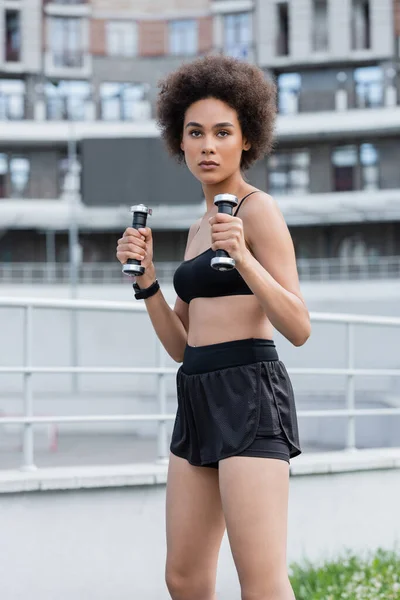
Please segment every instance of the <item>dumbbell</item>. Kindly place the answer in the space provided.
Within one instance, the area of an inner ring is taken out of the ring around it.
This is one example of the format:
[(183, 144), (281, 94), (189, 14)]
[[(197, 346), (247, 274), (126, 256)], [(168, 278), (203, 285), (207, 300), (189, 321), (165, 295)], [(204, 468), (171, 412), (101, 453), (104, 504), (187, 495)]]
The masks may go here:
[[(210, 263), (211, 267), (219, 271), (228, 271), (235, 268), (235, 260), (231, 258), (227, 252), (219, 248), (216, 252)], [(238, 205), (238, 199), (235, 195), (224, 193), (226, 194), (219, 194), (214, 197), (214, 204), (218, 206), (218, 213), (223, 213), (231, 215), (233, 214), (233, 209)]]
[[(132, 214), (133, 212), (133, 218), (132, 227), (136, 229), (142, 228), (146, 227), (147, 220), (147, 216), (152, 214), (152, 209), (149, 208), (142, 204), (137, 205), (129, 207)], [(143, 275), (146, 269), (142, 266), (140, 261), (136, 259), (128, 259), (126, 263), (122, 266), (122, 270), (126, 275), (134, 277)]]

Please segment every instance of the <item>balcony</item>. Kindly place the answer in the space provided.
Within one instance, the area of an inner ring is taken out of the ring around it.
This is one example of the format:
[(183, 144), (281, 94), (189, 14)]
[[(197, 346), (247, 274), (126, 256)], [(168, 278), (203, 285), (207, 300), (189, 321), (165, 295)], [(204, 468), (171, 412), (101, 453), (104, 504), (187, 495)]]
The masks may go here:
[[(304, 196), (276, 197), (279, 206), (289, 226), (338, 224), (343, 223), (399, 221), (400, 217), (400, 190), (378, 190), (373, 192), (346, 192), (326, 194), (311, 194)], [(25, 199), (1, 200), (0, 229), (13, 229), (18, 222), (18, 228), (68, 229), (70, 215), (67, 201), (55, 198), (51, 200)], [(79, 227), (92, 231), (113, 231), (126, 229), (127, 206), (103, 207), (88, 206), (81, 204), (77, 210), (76, 216)], [(195, 205), (161, 205), (153, 207), (152, 228), (156, 230), (185, 230), (205, 212), (202, 202)], [(112, 129), (113, 124), (93, 124), (111, 126), (110, 135), (121, 135), (132, 126), (121, 122), (116, 129)], [(50, 128), (58, 130), (65, 125), (65, 141), (68, 141), (69, 123), (50, 123)], [(95, 129), (86, 131), (88, 137), (96, 137)], [(99, 135), (104, 138), (106, 130), (102, 129)], [(79, 130), (80, 122), (73, 125)], [(137, 126), (138, 135), (140, 125)]]
[(287, 223), (292, 226), (319, 224), (334, 224), (345, 223), (395, 221), (400, 219), (400, 189), (386, 190), (339, 192), (316, 194), (281, 196), (275, 196)]
[(65, 49), (57, 52), (55, 51), (51, 52), (52, 62), (54, 67), (58, 67), (65, 68), (63, 67), (74, 68), (82, 68), (84, 61), (84, 52), (81, 50), (69, 50)]
[(0, 90), (0, 121), (16, 121), (23, 120), (26, 115), (26, 96), (23, 94), (2, 94)]
[(383, 134), (393, 135), (400, 132), (400, 106), (388, 106), (384, 108), (356, 109), (298, 113), (292, 114), (278, 115), (276, 132), (279, 140), (286, 141), (310, 141), (314, 140), (319, 141), (330, 139), (354, 138), (356, 136)]
[[(135, 137), (150, 138), (159, 137), (160, 133), (154, 120), (147, 119), (140, 117), (150, 109), (146, 104), (146, 111), (138, 110), (137, 119), (130, 121), (94, 121), (94, 106), (86, 104), (86, 108), (91, 114), (92, 120), (79, 121), (63, 120), (46, 121), (46, 105), (44, 103), (37, 107), (37, 113), (41, 118), (35, 121), (25, 121), (1, 122), (0, 133), (0, 143), (13, 147), (31, 143), (41, 146), (50, 146), (54, 144), (67, 144), (72, 134), (78, 141), (87, 138), (105, 138), (109, 137), (130, 138)], [(65, 112), (60, 116), (67, 116)]]
[[(328, 282), (340, 281), (344, 282), (386, 280), (400, 280), (400, 256), (386, 256), (384, 257), (373, 257), (346, 259), (333, 258), (297, 259), (297, 268), (301, 282)], [(14, 262), (16, 263), (0, 263), (0, 279), (3, 285), (8, 284), (38, 285), (47, 284), (67, 285), (70, 281), (70, 267), (68, 262), (56, 263)], [(78, 275), (78, 280), (81, 285), (101, 285), (126, 284), (126, 277), (114, 262), (89, 262), (79, 264)], [(175, 271), (180, 263), (176, 262), (160, 262), (156, 264), (157, 278), (163, 284), (167, 285), (171, 283)]]
[(92, 57), (87, 50), (80, 49), (67, 49), (57, 50), (47, 50), (45, 54), (45, 75), (50, 78), (65, 79), (75, 79), (90, 78), (92, 70)]
[(255, 4), (254, 0), (213, 0), (211, 3), (211, 10), (212, 14), (223, 14), (243, 12), (248, 12), (253, 10)]
[(74, 17), (86, 17), (90, 15), (91, 9), (90, 3), (86, 0), (52, 0), (47, 2), (44, 8), (45, 14), (51, 16)]

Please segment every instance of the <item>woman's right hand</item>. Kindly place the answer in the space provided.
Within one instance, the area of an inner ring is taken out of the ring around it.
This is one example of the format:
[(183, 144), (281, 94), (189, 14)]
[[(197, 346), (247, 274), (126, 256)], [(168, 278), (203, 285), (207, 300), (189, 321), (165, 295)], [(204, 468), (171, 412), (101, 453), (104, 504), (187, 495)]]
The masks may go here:
[(122, 238), (118, 239), (116, 256), (122, 265), (126, 263), (128, 259), (135, 259), (140, 261), (142, 266), (146, 269), (153, 266), (153, 245), (152, 232), (149, 227), (137, 229), (130, 227), (124, 231)]

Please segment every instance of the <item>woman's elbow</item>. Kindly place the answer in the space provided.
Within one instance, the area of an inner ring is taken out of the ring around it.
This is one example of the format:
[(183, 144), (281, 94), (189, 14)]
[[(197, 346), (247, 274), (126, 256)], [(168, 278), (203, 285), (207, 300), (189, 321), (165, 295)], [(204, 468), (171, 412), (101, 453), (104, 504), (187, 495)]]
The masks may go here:
[(179, 356), (177, 355), (172, 356), (171, 354), (171, 358), (177, 363), (183, 363), (183, 355), (181, 356), (180, 354)]
[(296, 347), (299, 347), (305, 344), (309, 338), (311, 334), (311, 324), (309, 320), (302, 329), (297, 332), (295, 336), (293, 336), (290, 340), (292, 344)]

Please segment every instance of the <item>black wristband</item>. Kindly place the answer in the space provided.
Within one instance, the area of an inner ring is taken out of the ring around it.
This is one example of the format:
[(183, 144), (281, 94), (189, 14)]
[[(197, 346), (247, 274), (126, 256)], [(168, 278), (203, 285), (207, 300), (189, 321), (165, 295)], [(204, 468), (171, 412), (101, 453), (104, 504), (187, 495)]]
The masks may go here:
[(146, 299), (154, 295), (160, 288), (159, 281), (158, 283), (157, 278), (153, 284), (152, 284), (147, 288), (145, 288), (141, 289), (136, 282), (133, 283), (133, 287), (135, 291), (135, 298), (138, 300), (142, 299)]

